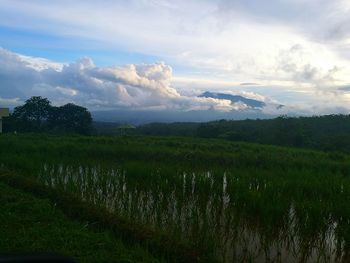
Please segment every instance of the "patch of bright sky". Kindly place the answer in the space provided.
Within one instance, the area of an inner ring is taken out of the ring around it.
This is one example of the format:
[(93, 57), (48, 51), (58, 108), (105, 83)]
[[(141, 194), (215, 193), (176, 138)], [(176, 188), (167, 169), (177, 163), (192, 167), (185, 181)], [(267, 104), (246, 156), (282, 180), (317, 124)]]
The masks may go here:
[[(341, 86), (348, 85), (350, 81), (349, 51), (350, 23), (350, 7), (347, 0), (273, 0), (269, 1), (253, 0), (230, 0), (202, 1), (188, 0), (170, 1), (166, 0), (98, 1), (87, 0), (82, 1), (0, 0), (0, 46), (9, 50), (29, 56), (40, 57), (63, 63), (72, 62), (82, 57), (91, 57), (97, 66), (150, 63), (163, 61), (173, 68), (173, 82), (175, 87), (187, 92), (192, 89), (214, 89), (218, 87), (235, 90), (248, 90), (248, 86), (240, 87), (239, 82), (255, 82), (262, 84), (255, 89), (279, 99), (297, 103), (302, 99), (314, 103), (321, 103), (319, 93), (325, 99)], [(315, 94), (310, 96), (304, 94)]]
[(81, 39), (69, 38), (56, 35), (52, 35), (41, 32), (37, 32), (12, 28), (8, 27), (0, 26), (0, 47), (4, 48), (23, 55), (35, 57), (39, 57), (61, 63), (68, 63), (73, 62), (83, 57), (90, 57), (97, 66), (121, 65), (130, 64), (153, 63), (156, 61), (160, 61), (161, 59), (155, 56), (122, 50), (113, 49), (99, 42), (90, 40), (84, 40), (84, 46), (81, 42)]

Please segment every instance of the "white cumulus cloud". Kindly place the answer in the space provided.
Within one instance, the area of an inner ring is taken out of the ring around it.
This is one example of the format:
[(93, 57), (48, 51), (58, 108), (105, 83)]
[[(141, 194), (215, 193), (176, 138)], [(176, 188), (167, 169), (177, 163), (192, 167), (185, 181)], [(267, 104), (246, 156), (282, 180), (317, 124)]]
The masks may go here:
[(199, 98), (195, 96), (183, 96), (171, 85), (172, 75), (172, 68), (164, 63), (116, 66), (100, 67), (96, 66), (90, 58), (83, 58), (75, 62), (67, 64), (60, 64), (44, 59), (22, 56), (4, 49), (0, 49), (0, 102), (9, 106), (15, 105), (34, 95), (47, 97), (55, 104), (59, 104), (71, 102), (86, 106), (91, 109), (112, 109), (121, 108), (151, 110), (178, 110), (182, 111), (211, 109), (222, 111), (238, 110), (246, 107), (245, 105), (233, 104), (229, 101), (209, 98)]

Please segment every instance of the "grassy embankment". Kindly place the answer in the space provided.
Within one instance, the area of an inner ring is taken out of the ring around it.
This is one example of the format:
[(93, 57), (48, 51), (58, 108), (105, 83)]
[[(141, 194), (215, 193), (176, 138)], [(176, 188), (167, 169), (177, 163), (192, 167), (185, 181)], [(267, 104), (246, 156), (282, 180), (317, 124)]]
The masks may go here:
[(26, 254), (40, 253), (44, 254), (51, 253), (57, 253), (69, 256), (80, 262), (160, 262), (140, 247), (125, 246), (123, 242), (109, 231), (95, 230), (90, 229), (87, 224), (68, 218), (54, 205), (49, 200), (37, 198), (30, 194), (11, 187), (3, 183), (0, 183), (0, 220), (1, 224), (0, 231), (0, 253), (5, 254)]

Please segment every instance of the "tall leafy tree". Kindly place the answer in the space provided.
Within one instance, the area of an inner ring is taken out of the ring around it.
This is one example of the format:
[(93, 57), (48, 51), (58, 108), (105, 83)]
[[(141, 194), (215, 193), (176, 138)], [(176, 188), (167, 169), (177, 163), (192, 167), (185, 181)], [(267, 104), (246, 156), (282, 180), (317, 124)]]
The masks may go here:
[(70, 103), (60, 107), (51, 106), (51, 102), (47, 99), (39, 96), (35, 96), (27, 100), (24, 105), (16, 107), (13, 113), (7, 121), (12, 125), (7, 126), (14, 131), (25, 132), (48, 132), (69, 133), (90, 134), (92, 129), (92, 118), (90, 113), (86, 108)]
[(50, 102), (48, 99), (38, 96), (34, 96), (27, 100), (24, 105), (16, 107), (13, 112), (12, 116), (16, 121), (16, 125), (20, 130), (25, 131), (41, 131), (45, 130), (46, 126), (46, 122), (49, 117), (52, 107)]
[(51, 112), (49, 119), (49, 127), (58, 132), (69, 133), (90, 134), (92, 127), (92, 118), (90, 113), (86, 108), (70, 103), (60, 107), (54, 107)]

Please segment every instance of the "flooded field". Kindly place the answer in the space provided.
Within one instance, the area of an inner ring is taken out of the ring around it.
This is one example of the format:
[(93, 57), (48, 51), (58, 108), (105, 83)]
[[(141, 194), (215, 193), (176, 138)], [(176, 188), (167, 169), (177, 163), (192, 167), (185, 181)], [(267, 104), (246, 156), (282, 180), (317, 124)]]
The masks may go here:
[(106, 208), (117, 215), (128, 220), (167, 234), (170, 238), (178, 240), (212, 254), (221, 262), (350, 262), (350, 158), (346, 155), (240, 143), (230, 143), (221, 141), (169, 138), (148, 138), (144, 137), (116, 138), (52, 137), (36, 139), (35, 143), (25, 138), (10, 138), (0, 141), (1, 165), (26, 176), (34, 177), (38, 181), (48, 186), (76, 194), (89, 203)]
[[(57, 187), (80, 194), (83, 199), (106, 207), (110, 210), (131, 220), (149, 225), (167, 233), (171, 236), (189, 242), (197, 247), (209, 246), (221, 262), (246, 262), (250, 260), (254, 262), (339, 262), (347, 259), (345, 237), (341, 234), (342, 229), (350, 226), (348, 221), (343, 221), (329, 211), (329, 200), (322, 200), (322, 195), (312, 197), (305, 203), (298, 200), (297, 189), (285, 189), (289, 179), (301, 175), (283, 174), (277, 175), (284, 178), (284, 183), (271, 179), (266, 171), (252, 171), (248, 174), (243, 170), (190, 172), (163, 173), (161, 167), (144, 173), (129, 172), (127, 167), (106, 168), (99, 166), (67, 166), (62, 164), (54, 165), (45, 164), (38, 178), (48, 186)], [(343, 184), (338, 184), (338, 194), (346, 197)]]

